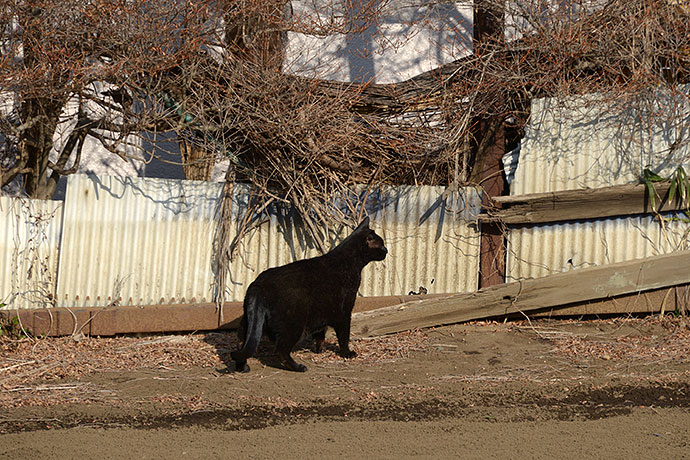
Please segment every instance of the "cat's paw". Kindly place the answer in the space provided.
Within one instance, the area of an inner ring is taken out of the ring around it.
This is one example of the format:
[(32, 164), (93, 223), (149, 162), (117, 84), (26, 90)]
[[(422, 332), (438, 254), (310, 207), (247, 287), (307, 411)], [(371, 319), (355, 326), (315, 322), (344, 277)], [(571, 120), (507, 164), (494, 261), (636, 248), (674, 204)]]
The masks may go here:
[(305, 372), (307, 371), (307, 367), (305, 365), (297, 363), (293, 363), (295, 364), (287, 365), (285, 367), (286, 369), (297, 372)]
[(235, 367), (236, 372), (241, 373), (246, 373), (250, 372), (250, 368), (248, 364), (244, 363), (245, 364), (236, 364), (236, 369)]
[(308, 368), (304, 365), (296, 362), (297, 361), (291, 360), (282, 360), (282, 365), (285, 369), (297, 372), (306, 372)]
[(345, 350), (340, 352), (340, 356), (341, 356), (347, 359), (351, 359), (356, 357), (357, 355), (358, 354), (354, 351), (352, 350)]

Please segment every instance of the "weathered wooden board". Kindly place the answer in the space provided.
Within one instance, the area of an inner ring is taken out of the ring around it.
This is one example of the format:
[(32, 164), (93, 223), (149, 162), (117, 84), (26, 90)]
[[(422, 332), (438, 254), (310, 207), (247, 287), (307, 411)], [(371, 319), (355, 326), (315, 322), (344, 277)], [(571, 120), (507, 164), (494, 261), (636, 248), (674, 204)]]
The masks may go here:
[[(62, 336), (78, 333), (94, 336), (108, 336), (127, 333), (152, 333), (225, 329), (235, 329), (239, 324), (239, 320), (243, 312), (242, 302), (228, 302), (224, 305), (222, 317), (213, 303), (147, 305), (139, 306), (90, 307), (68, 308), (0, 310), (0, 322), (6, 317), (19, 316), (23, 327), (35, 335)], [(358, 297), (355, 303), (354, 312), (361, 312), (393, 305), (397, 305), (420, 297), (411, 295), (396, 296)], [(435, 298), (442, 294), (428, 294), (424, 298)]]
[(654, 211), (661, 212), (684, 209), (676, 200), (670, 201), (668, 195), (670, 182), (655, 183), (656, 196), (653, 208), (648, 199), (648, 193), (645, 184), (624, 185), (600, 188), (529, 194), (516, 196), (500, 196), (492, 199), (502, 205), (504, 209), (490, 210), (488, 214), (479, 215), (479, 220), (483, 222), (500, 221), (507, 224), (531, 224), (641, 214), (650, 213)]
[(492, 286), (475, 292), (457, 294), (393, 306), (353, 315), (352, 326), (353, 335), (362, 337), (388, 334), (410, 329), (427, 327), (543, 309), (649, 290), (690, 283), (690, 250), (599, 267), (575, 270), (535, 279)]
[[(549, 307), (528, 313), (529, 318), (553, 318), (568, 316), (616, 315), (640, 314), (671, 314), (682, 309), (688, 311), (690, 306), (687, 293), (690, 292), (690, 285), (681, 285), (659, 289), (634, 293), (603, 299), (599, 299), (562, 306)], [(523, 314), (517, 314), (515, 318), (524, 319)]]

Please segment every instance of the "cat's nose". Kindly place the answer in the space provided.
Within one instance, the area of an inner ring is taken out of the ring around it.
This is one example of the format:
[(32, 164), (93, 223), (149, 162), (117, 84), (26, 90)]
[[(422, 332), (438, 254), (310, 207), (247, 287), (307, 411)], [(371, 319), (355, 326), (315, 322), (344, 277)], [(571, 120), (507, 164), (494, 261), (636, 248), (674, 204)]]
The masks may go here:
[(384, 246), (383, 245), (382, 249), (385, 254), (389, 253), (388, 252), (388, 249)]

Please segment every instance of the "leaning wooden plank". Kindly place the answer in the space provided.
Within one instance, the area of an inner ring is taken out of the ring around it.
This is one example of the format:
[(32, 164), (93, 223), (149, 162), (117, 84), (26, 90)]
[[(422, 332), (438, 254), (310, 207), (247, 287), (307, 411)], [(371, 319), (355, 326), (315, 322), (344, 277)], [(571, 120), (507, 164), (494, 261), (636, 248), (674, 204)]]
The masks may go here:
[[(685, 284), (640, 292), (636, 292), (603, 299), (597, 299), (561, 306), (550, 307), (529, 313), (530, 318), (554, 318), (564, 316), (605, 315), (613, 314), (618, 315), (624, 315), (636, 313), (653, 314), (673, 313), (685, 308), (685, 303), (678, 294), (689, 288), (690, 284)], [(515, 318), (525, 319), (522, 314), (515, 314)]]
[(361, 337), (382, 335), (410, 329), (435, 326), (535, 310), (597, 299), (609, 298), (614, 296), (689, 283), (690, 279), (690, 250), (592, 268), (575, 270), (535, 279), (492, 286), (475, 292), (455, 294), (444, 297), (417, 301), (353, 315), (352, 326), (353, 334)]
[(670, 202), (668, 194), (670, 182), (660, 182), (655, 184), (656, 196), (652, 207), (644, 184), (624, 185), (593, 189), (572, 190), (511, 196), (493, 197), (494, 201), (502, 205), (503, 209), (493, 210), (479, 216), (479, 220), (483, 222), (499, 221), (511, 225), (554, 222), (650, 213), (654, 211), (661, 212), (684, 209), (676, 200)]

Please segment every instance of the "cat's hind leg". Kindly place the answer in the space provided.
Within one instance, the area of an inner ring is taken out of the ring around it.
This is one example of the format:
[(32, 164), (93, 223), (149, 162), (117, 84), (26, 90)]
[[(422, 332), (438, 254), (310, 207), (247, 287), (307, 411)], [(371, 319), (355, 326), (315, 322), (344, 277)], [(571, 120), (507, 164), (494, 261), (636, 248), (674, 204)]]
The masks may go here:
[(316, 331), (312, 334), (313, 344), (313, 351), (316, 353), (321, 353), (325, 351), (325, 346), (324, 346), (326, 331), (326, 327), (323, 328)]
[(231, 356), (235, 364), (236, 371), (241, 372), (249, 372), (249, 367), (247, 364), (247, 359), (255, 354), (258, 347), (262, 334), (263, 327), (265, 320), (265, 311), (261, 306), (259, 302), (255, 297), (245, 299), (245, 309), (241, 330), (239, 333), (243, 343), (241, 349), (231, 352)]
[(281, 334), (277, 335), (275, 348), (282, 366), (287, 369), (298, 372), (304, 372), (308, 369), (305, 365), (298, 363), (291, 357), (291, 353), (294, 347), (299, 341), (301, 337), (301, 331), (283, 331)]

